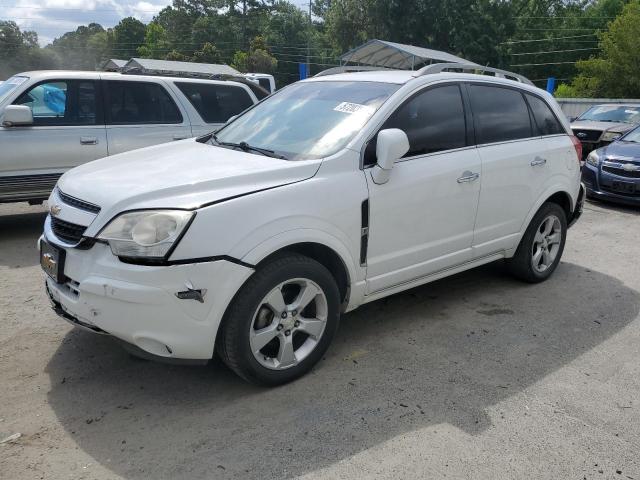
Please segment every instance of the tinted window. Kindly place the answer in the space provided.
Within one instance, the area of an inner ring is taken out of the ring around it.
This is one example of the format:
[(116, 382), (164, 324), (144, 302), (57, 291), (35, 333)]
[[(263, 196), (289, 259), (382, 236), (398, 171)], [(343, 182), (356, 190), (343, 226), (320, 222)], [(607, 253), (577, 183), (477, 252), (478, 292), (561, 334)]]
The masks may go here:
[(531, 122), (527, 106), (522, 95), (518, 90), (490, 86), (470, 85), (470, 97), (476, 131), (476, 143), (481, 144), (527, 138), (532, 136)]
[(271, 87), (270, 80), (266, 78), (259, 78), (258, 81), (259, 85), (269, 92), (271, 91)]
[(248, 93), (243, 89), (239, 87), (228, 85), (221, 85), (198, 83), (188, 83), (176, 82), (177, 86), (188, 99), (193, 106), (206, 123), (224, 123), (231, 117), (238, 114), (254, 104), (253, 103)]
[(563, 128), (550, 108), (545, 101), (536, 96), (527, 94), (527, 99), (530, 106), (540, 135), (549, 135), (566, 133)]
[(111, 124), (170, 124), (182, 122), (182, 117), (176, 105), (164, 88), (160, 84), (129, 81), (106, 81), (107, 101), (107, 122)]
[(33, 87), (19, 97), (13, 104), (29, 106), (32, 111), (35, 125), (51, 126), (72, 125), (94, 125), (102, 121), (98, 117), (98, 104), (96, 83), (92, 81), (52, 81), (39, 84)]
[[(429, 89), (418, 94), (405, 103), (394, 112), (380, 129), (397, 128), (403, 130), (408, 136), (410, 148), (405, 157), (413, 156), (464, 147), (466, 143), (466, 130), (464, 109), (459, 87), (454, 85)], [(375, 164), (375, 151), (376, 137), (369, 142), (365, 154), (365, 165)]]

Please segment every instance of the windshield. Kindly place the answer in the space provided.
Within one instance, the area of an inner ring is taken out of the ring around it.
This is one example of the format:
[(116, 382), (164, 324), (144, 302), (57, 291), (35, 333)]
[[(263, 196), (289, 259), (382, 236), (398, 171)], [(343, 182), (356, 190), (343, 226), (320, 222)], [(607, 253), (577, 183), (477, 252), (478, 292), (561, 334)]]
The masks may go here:
[(637, 128), (633, 130), (632, 130), (624, 136), (621, 140), (628, 142), (640, 143), (640, 127)]
[(28, 80), (28, 77), (20, 76), (14, 76), (5, 81), (0, 84), (0, 103), (16, 88), (21, 84), (27, 80)]
[(399, 85), (373, 82), (322, 81), (298, 83), (285, 88), (262, 102), (217, 132), (214, 140), (220, 143), (237, 144), (244, 142), (249, 146), (270, 150), (289, 160), (313, 159), (322, 158), (333, 154), (345, 146), (365, 124), (382, 104), (398, 89)]
[(635, 123), (640, 123), (640, 106), (634, 106), (616, 105), (614, 106), (595, 106), (588, 110), (579, 117), (578, 120), (586, 120), (610, 122)]

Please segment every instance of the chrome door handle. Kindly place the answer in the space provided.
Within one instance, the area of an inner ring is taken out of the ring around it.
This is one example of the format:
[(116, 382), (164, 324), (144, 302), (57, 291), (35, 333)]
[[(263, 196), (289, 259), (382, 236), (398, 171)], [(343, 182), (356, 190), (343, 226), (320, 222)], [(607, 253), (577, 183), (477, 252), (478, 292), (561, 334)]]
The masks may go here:
[(174, 135), (173, 138), (174, 141), (181, 140), (183, 140), (189, 138), (189, 136), (187, 135)]
[(80, 144), (83, 145), (96, 145), (98, 144), (98, 140), (97, 137), (88, 137), (82, 136), (84, 137), (80, 137)]
[(540, 166), (546, 164), (547, 160), (545, 158), (539, 157), (535, 157), (530, 163), (531, 166)]
[(474, 173), (470, 171), (465, 171), (457, 180), (458, 183), (469, 183), (474, 181), (478, 179), (480, 175), (479, 173)]

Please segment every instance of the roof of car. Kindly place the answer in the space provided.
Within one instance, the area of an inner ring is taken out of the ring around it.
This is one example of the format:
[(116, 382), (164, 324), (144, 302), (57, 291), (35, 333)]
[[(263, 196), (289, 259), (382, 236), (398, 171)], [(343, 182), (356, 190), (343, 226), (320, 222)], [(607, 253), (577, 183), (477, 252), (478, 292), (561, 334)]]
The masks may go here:
[(467, 73), (446, 72), (421, 75), (417, 71), (403, 70), (378, 70), (374, 71), (370, 71), (343, 73), (314, 77), (304, 80), (305, 82), (328, 81), (351, 81), (374, 82), (401, 84), (405, 84), (413, 80), (420, 79), (427, 79), (435, 81), (444, 80), (452, 80), (467, 81), (471, 82), (480, 80), (504, 85), (517, 86), (530, 90), (541, 90), (536, 87), (509, 79), (486, 75)]
[[(235, 81), (232, 79), (216, 78), (212, 79), (208, 78), (192, 77), (163, 76), (159, 75), (129, 74), (124, 74), (119, 72), (97, 71), (63, 70), (41, 70), (37, 71), (20, 72), (15, 76), (24, 76), (35, 79), (60, 79), (64, 78), (73, 79), (132, 79), (151, 80), (160, 78), (170, 80), (178, 80), (182, 82), (203, 82), (217, 81), (222, 82)], [(239, 84), (244, 82), (235, 82)]]

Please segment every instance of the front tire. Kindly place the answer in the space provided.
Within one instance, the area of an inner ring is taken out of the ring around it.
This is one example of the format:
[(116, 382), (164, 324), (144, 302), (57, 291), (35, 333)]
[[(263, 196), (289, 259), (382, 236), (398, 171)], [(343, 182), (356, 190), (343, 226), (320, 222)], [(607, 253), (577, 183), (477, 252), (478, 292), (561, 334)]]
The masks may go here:
[(242, 378), (254, 384), (273, 386), (289, 382), (305, 374), (322, 358), (333, 338), (338, 327), (340, 312), (340, 295), (335, 279), (323, 265), (312, 259), (298, 254), (287, 254), (278, 257), (261, 266), (239, 291), (227, 311), (217, 338), (217, 351), (224, 363)]
[(559, 264), (565, 245), (567, 230), (567, 221), (564, 209), (557, 204), (548, 202), (543, 204), (531, 221), (523, 237), (513, 258), (507, 260), (507, 264), (510, 271), (515, 277), (530, 283), (542, 282), (551, 276)]

